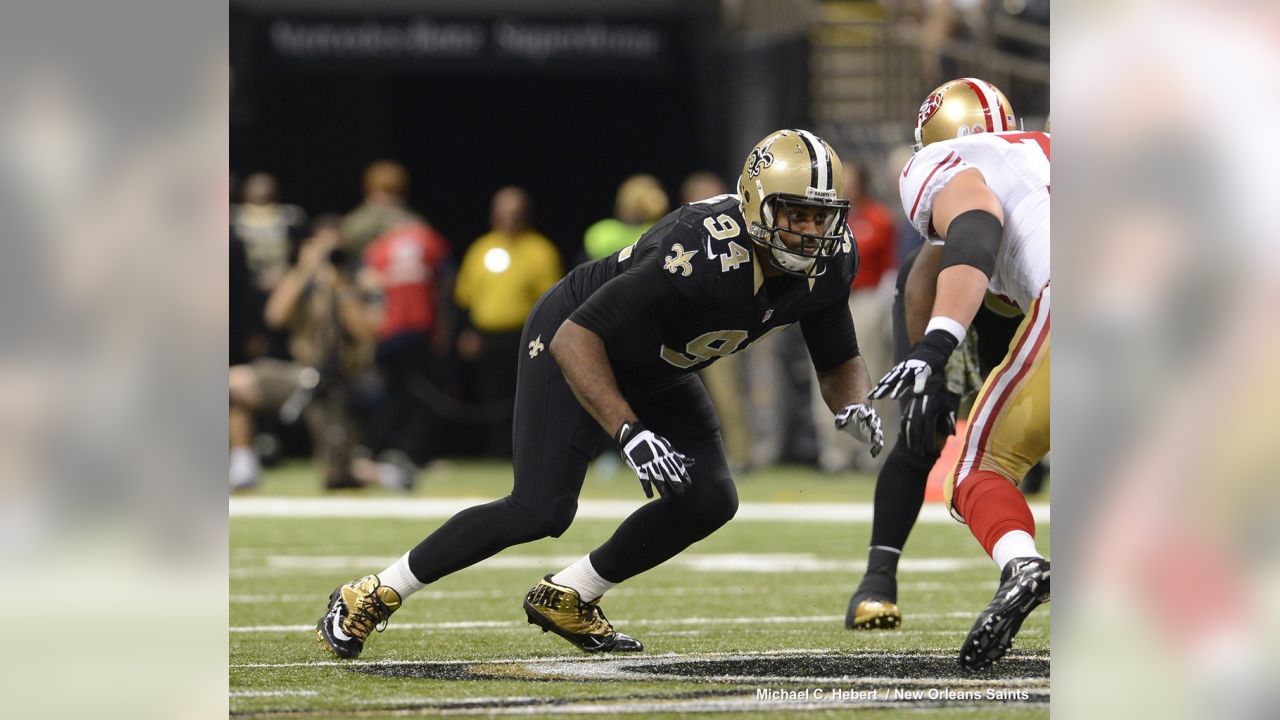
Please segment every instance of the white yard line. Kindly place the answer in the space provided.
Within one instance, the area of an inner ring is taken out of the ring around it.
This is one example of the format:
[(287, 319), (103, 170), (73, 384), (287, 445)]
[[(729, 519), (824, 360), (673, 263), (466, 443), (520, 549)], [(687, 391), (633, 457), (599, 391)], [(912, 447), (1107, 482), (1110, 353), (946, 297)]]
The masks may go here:
[[(491, 501), (493, 498), (464, 498), (442, 499), (419, 498), (379, 499), (249, 497), (231, 497), (229, 501), (229, 515), (233, 518), (371, 518), (446, 519), (466, 508)], [(734, 521), (771, 521), (837, 523), (871, 522), (873, 505), (869, 502), (847, 503), (785, 503), (745, 502), (740, 505)], [(575, 518), (591, 520), (619, 520), (628, 516), (644, 502), (638, 500), (581, 500)], [(940, 503), (928, 503), (922, 509), (917, 522), (927, 524), (949, 524), (955, 522)], [(1035, 520), (1039, 523), (1050, 523), (1050, 508), (1045, 502), (1030, 505)]]
[[(845, 615), (820, 615), (816, 616), (700, 617), (639, 619), (621, 619), (618, 624), (633, 627), (649, 627), (727, 625), (777, 625), (823, 623), (835, 623), (843, 621)], [(427, 623), (389, 623), (386, 629), (405, 630), (518, 629), (527, 625), (527, 621), (454, 621)], [(232, 633), (275, 633), (310, 632), (316, 629), (315, 624), (293, 625), (233, 626), (228, 629)], [(967, 618), (976, 616), (977, 610), (942, 613), (910, 613), (909, 619)]]
[[(612, 589), (609, 594), (610, 598), (639, 596), (648, 597), (688, 597), (733, 596), (744, 594), (745, 589), (741, 587), (707, 586), (676, 586), (650, 588), (620, 587)], [(474, 590), (438, 591), (422, 590), (415, 594), (415, 598), (439, 601), (510, 598), (511, 590)], [(314, 603), (318, 595), (313, 594), (234, 594), (229, 596), (229, 604)], [(899, 582), (899, 592), (936, 591), (954, 591), (958, 589), (995, 589), (995, 580), (980, 582)], [(851, 593), (856, 585), (855, 578), (846, 583), (815, 585), (789, 585), (789, 591), (799, 595), (808, 595), (827, 592), (838, 592)]]
[[(846, 573), (852, 576), (866, 571), (866, 560), (821, 558), (807, 553), (736, 553), (714, 554), (685, 553), (663, 563), (664, 568), (689, 570), (702, 573)], [(327, 573), (341, 571), (360, 573), (387, 566), (397, 558), (392, 556), (302, 555), (266, 555), (264, 566), (254, 567), (239, 566), (231, 568), (231, 577), (265, 576), (293, 572), (316, 572)], [(499, 555), (478, 563), (475, 567), (490, 570), (544, 570), (567, 566), (578, 560), (581, 556), (557, 555)], [(899, 562), (899, 571), (906, 573), (947, 573), (992, 566), (985, 557), (950, 558), (906, 557)]]

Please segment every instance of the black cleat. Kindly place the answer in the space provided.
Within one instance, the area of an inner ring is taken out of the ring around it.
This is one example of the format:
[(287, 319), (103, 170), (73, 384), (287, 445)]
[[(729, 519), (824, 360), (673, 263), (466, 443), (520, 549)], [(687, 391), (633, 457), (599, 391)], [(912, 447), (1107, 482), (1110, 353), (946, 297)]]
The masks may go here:
[(968, 670), (985, 669), (1004, 656), (1012, 646), (1014, 637), (1027, 617), (1037, 606), (1050, 600), (1050, 561), (1040, 558), (1028, 557), (1011, 560), (1002, 573), (1000, 586), (991, 602), (979, 616), (964, 641), (958, 657), (959, 666)]
[(523, 604), (529, 623), (541, 627), (544, 632), (553, 632), (588, 653), (605, 652), (638, 652), (643, 650), (643, 643), (622, 633), (616, 632), (595, 602), (583, 602), (577, 591), (570, 587), (557, 585), (551, 582), (552, 575), (548, 575), (528, 592)]

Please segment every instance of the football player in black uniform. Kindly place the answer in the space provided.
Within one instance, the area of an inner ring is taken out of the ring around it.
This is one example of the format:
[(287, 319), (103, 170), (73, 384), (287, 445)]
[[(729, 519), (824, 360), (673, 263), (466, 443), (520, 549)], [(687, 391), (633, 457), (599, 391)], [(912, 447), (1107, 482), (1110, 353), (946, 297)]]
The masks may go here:
[(505, 498), (460, 512), (384, 571), (336, 588), (318, 625), (318, 640), (339, 658), (357, 657), (372, 629), (384, 623), (410, 593), (513, 545), (561, 535), (571, 524), (589, 461), (610, 436), (649, 497), (660, 496), (632, 513), (603, 545), (559, 573), (548, 575), (528, 592), (523, 605), (529, 622), (563, 637), (586, 652), (642, 650), (642, 643), (614, 630), (596, 603), (608, 589), (669, 559), (732, 519), (739, 503), (723, 450), (716, 414), (696, 371), (798, 321), (835, 423), (879, 452), (884, 442), (879, 418), (866, 400), (871, 381), (858, 349), (846, 297), (857, 266), (856, 248), (845, 226), (848, 208), (840, 159), (826, 142), (804, 130), (782, 130), (769, 135), (754, 148), (744, 164), (736, 195), (723, 195), (684, 206), (663, 218), (635, 243), (606, 258), (575, 269), (541, 298), (524, 326), (514, 417), (514, 490)]

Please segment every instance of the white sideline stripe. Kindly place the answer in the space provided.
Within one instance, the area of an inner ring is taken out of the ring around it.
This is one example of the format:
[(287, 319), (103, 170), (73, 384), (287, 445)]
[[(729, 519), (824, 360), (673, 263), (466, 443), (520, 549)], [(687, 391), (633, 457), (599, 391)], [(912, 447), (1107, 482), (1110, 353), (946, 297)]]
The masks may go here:
[[(677, 586), (660, 588), (636, 588), (620, 587), (610, 590), (609, 598), (637, 596), (652, 597), (668, 597), (742, 595), (744, 591), (739, 587), (706, 587)], [(499, 599), (510, 597), (512, 592), (505, 590), (482, 590), (436, 591), (423, 590), (415, 593), (414, 597), (433, 600)], [(306, 594), (234, 594), (229, 596), (229, 604), (294, 603), (315, 603), (316, 593)], [(956, 582), (899, 582), (899, 591), (953, 591), (959, 589), (988, 589), (994, 586), (992, 581), (960, 583)], [(800, 594), (811, 594), (825, 592), (852, 592), (853, 583), (817, 585), (790, 585), (790, 591)]]
[[(845, 615), (820, 615), (816, 616), (776, 616), (756, 617), (631, 619), (624, 621), (627, 626), (639, 627), (658, 626), (674, 626), (733, 625), (831, 623), (842, 621)], [(408, 630), (506, 629), (519, 628), (527, 625), (527, 621), (456, 621), (452, 622), (388, 624), (387, 629)], [(315, 631), (315, 624), (295, 625), (232, 626), (228, 630), (233, 633), (278, 633)], [(957, 611), (946, 613), (913, 613), (908, 617), (922, 619), (963, 618), (976, 617), (976, 611)]]
[[(464, 498), (442, 499), (415, 498), (393, 499), (303, 498), (256, 498), (234, 497), (229, 499), (229, 515), (233, 518), (369, 518), (446, 519), (467, 508), (489, 502), (493, 498)], [(844, 522), (871, 522), (873, 505), (869, 502), (849, 503), (783, 503), (747, 502), (741, 504), (733, 521)], [(642, 505), (643, 501), (609, 500), (581, 500), (575, 518), (590, 520), (619, 520), (628, 516)], [(927, 503), (922, 509), (917, 522), (927, 524), (954, 524), (954, 520), (941, 503)], [(1036, 523), (1050, 522), (1050, 507), (1045, 502), (1030, 505)]]
[(282, 697), (297, 696), (305, 697), (319, 695), (318, 691), (306, 690), (238, 690), (229, 692), (229, 697), (234, 698)]
[[(727, 554), (684, 554), (667, 561), (663, 567), (706, 572), (787, 573), (806, 572), (836, 572), (857, 573), (866, 571), (866, 560), (825, 559), (802, 553), (776, 554), (731, 553)], [(395, 557), (369, 556), (319, 556), (271, 555), (266, 558), (266, 569), (324, 571), (357, 570), (387, 566)], [(545, 556), (514, 555), (490, 557), (474, 566), (487, 569), (543, 569), (568, 565), (578, 560), (579, 556)], [(909, 558), (900, 561), (899, 570), (903, 572), (950, 572), (990, 566), (987, 558)]]

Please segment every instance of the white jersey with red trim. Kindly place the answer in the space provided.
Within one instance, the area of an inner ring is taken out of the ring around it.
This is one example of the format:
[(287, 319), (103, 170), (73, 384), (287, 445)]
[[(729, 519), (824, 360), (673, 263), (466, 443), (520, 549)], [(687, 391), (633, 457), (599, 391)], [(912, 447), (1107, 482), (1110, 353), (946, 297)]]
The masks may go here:
[(977, 168), (1001, 203), (1004, 215), (1004, 232), (989, 285), (989, 291), (1011, 298), (1025, 313), (1050, 279), (1050, 135), (1042, 132), (1004, 132), (976, 134), (929, 144), (909, 159), (899, 179), (902, 205), (913, 226), (934, 245), (944, 243), (932, 227), (931, 219), (934, 199), (944, 186), (960, 171)]

